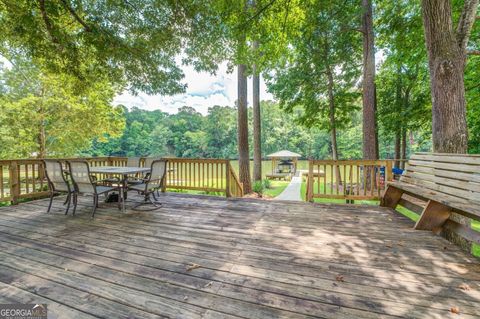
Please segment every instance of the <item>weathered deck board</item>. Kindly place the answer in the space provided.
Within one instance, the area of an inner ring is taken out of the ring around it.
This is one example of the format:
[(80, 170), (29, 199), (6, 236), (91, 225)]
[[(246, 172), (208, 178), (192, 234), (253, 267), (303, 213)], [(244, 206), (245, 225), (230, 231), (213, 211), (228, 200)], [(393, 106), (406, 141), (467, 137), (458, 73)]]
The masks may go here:
[[(411, 230), (412, 222), (391, 210), (373, 206), (327, 205), (221, 198), (175, 194), (161, 195), (163, 207), (157, 211), (120, 213), (114, 205), (101, 204), (93, 221), (89, 217), (91, 199), (81, 198), (77, 217), (64, 216), (60, 198), (56, 200), (51, 214), (45, 213), (48, 201), (40, 200), (0, 209), (0, 302), (44, 302), (53, 305), (48, 309), (59, 316), (79, 317), (192, 318), (390, 318), (398, 317), (435, 318), (474, 318), (480, 316), (480, 261), (431, 233)], [(452, 307), (459, 307), (460, 315), (450, 313)], [(187, 271), (190, 264), (199, 264), (199, 268)], [(468, 285), (469, 289), (461, 289), (461, 285)]]

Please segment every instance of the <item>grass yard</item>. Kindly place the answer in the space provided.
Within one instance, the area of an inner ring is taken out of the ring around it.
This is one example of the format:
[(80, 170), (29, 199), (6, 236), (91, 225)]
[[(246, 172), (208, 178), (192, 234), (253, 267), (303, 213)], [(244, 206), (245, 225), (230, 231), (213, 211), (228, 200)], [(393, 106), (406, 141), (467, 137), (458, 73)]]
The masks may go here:
[(290, 181), (271, 181), (271, 188), (265, 189), (264, 191), (264, 195), (265, 195), (272, 198), (277, 196), (281, 193), (282, 193), (284, 189), (288, 186), (289, 182)]
[[(319, 203), (331, 203), (344, 204), (347, 202), (343, 199), (339, 199), (319, 198), (314, 198), (314, 202)], [(370, 205), (378, 205), (379, 203), (378, 201), (372, 200), (358, 200), (354, 202), (356, 203), (354, 204)], [(303, 181), (301, 187), (301, 196), (303, 200), (306, 200), (306, 181)], [(323, 193), (325, 189), (326, 186), (322, 183), (320, 183), (320, 192)], [(314, 189), (317, 190), (318, 188), (318, 182), (314, 182)], [(331, 191), (331, 187), (328, 186), (326, 192), (328, 195)]]
[[(266, 174), (270, 174), (272, 171), (272, 162), (269, 160), (263, 160), (262, 163), (262, 179), (265, 178)], [(299, 160), (297, 165), (298, 165), (297, 169), (304, 170), (308, 170), (308, 160)], [(239, 165), (237, 160), (236, 160), (231, 160), (230, 162), (234, 170), (237, 174), (238, 177)], [(251, 174), (253, 171), (253, 161), (250, 161), (250, 168)]]

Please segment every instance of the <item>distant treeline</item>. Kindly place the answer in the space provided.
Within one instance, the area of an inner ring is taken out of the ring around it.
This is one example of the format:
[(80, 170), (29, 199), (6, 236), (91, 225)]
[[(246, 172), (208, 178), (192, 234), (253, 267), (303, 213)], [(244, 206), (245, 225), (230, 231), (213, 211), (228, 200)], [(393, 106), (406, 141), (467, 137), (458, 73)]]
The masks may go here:
[[(223, 158), (234, 159), (238, 158), (237, 143), (237, 135), (236, 108), (224, 106), (216, 106), (209, 109), (207, 115), (203, 115), (191, 107), (183, 107), (175, 114), (169, 114), (158, 110), (148, 111), (136, 108), (129, 110), (125, 107), (125, 129), (121, 137), (107, 138), (105, 142), (94, 141), (91, 148), (85, 151), (85, 155), (101, 156), (112, 155), (125, 156), (166, 155), (180, 157), (203, 158)], [(317, 128), (308, 129), (296, 122), (301, 115), (302, 110), (295, 110), (289, 113), (281, 110), (277, 103), (266, 101), (261, 104), (262, 114), (262, 157), (284, 148), (302, 154), (304, 158), (326, 159), (331, 157), (330, 134), (324, 130)], [(355, 113), (351, 123), (346, 129), (338, 131), (339, 158), (348, 159), (362, 158), (362, 141), (361, 112)], [(419, 131), (410, 133), (407, 151), (426, 150), (431, 149), (430, 138), (430, 132)], [(394, 158), (394, 146), (393, 135), (386, 132), (380, 134), (380, 158)]]

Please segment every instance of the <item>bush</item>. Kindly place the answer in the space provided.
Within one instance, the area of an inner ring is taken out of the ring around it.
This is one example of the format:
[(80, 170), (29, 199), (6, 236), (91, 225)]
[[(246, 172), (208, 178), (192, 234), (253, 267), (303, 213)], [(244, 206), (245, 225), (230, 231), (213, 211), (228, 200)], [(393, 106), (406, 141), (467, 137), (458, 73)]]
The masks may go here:
[(265, 179), (261, 182), (263, 183), (263, 187), (267, 189), (271, 189), (272, 188), (271, 181), (269, 179)]
[(264, 190), (264, 183), (263, 185), (262, 181), (255, 181), (253, 185), (253, 191), (259, 194), (263, 194)]

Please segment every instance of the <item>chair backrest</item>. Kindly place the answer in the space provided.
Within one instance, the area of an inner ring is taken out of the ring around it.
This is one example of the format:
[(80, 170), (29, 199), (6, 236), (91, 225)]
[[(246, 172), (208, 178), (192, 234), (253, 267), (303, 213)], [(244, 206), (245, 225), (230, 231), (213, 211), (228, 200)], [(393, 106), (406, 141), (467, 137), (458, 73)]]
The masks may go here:
[(139, 167), (140, 165), (140, 157), (128, 157), (127, 160), (126, 166), (129, 167)]
[(418, 153), (412, 155), (406, 166), (404, 173), (400, 178), (401, 182), (408, 183), (428, 189), (440, 194), (444, 194), (446, 198), (454, 198), (455, 201), (465, 203), (475, 202), (480, 204), (480, 155), (424, 153)]
[(150, 168), (153, 162), (157, 160), (158, 160), (162, 159), (158, 157), (146, 157), (144, 160), (144, 167), (149, 168)]
[(53, 191), (70, 191), (69, 185), (65, 177), (62, 164), (59, 160), (44, 160), (44, 164), (46, 176), (49, 184)]
[(167, 161), (165, 160), (154, 160), (151, 165), (151, 169), (147, 183), (149, 189), (154, 188), (160, 187), (166, 173), (166, 165)]
[(69, 161), (70, 174), (76, 190), (81, 193), (95, 193), (95, 188), (94, 184), (90, 175), (89, 165), (87, 161)]

